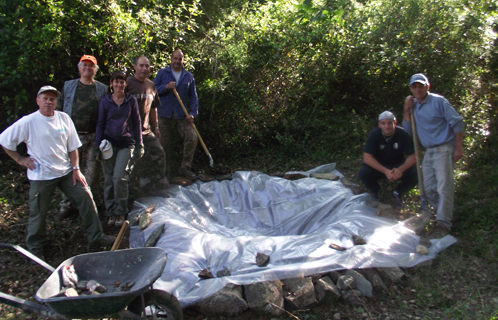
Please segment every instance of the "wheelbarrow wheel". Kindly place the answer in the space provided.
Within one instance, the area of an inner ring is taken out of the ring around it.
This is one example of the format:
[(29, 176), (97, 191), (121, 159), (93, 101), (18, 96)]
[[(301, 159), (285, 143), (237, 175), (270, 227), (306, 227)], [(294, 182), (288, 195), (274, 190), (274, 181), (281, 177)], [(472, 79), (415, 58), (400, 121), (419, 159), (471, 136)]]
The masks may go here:
[(170, 293), (160, 290), (154, 290), (154, 289), (147, 292), (143, 295), (144, 299), (144, 309), (142, 309), (142, 301), (141, 296), (136, 297), (128, 306), (128, 311), (132, 312), (140, 316), (144, 315), (144, 319), (160, 319), (183, 320), (183, 313), (182, 308), (177, 298)]

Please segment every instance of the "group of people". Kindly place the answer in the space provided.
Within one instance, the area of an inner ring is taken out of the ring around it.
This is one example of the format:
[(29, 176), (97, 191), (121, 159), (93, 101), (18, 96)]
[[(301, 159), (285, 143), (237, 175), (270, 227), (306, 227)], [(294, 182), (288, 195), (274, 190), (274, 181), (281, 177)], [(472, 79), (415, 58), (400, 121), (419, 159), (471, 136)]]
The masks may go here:
[[(8, 155), (20, 165), (27, 168), (27, 176), (31, 183), (29, 197), (30, 209), (26, 241), (28, 249), (36, 255), (43, 257), (43, 247), (47, 240), (45, 222), (54, 189), (58, 187), (63, 193), (58, 220), (65, 219), (75, 206), (83, 221), (89, 245), (110, 246), (116, 238), (103, 233), (94, 199), (97, 195), (100, 170), (96, 166), (100, 161), (104, 178), (104, 202), (109, 225), (122, 226), (128, 212), (128, 185), (133, 168), (144, 155), (154, 164), (142, 169), (144, 174), (149, 176), (148, 190), (160, 191), (168, 188), (171, 171), (172, 138), (177, 132), (183, 140), (183, 155), (178, 173), (191, 180), (197, 179), (191, 168), (198, 138), (192, 125), (198, 114), (198, 99), (193, 75), (183, 68), (184, 56), (179, 49), (172, 53), (170, 66), (159, 70), (153, 82), (149, 79), (151, 62), (143, 55), (134, 60), (134, 75), (127, 78), (124, 72), (116, 71), (111, 76), (110, 85), (113, 91), (108, 94), (108, 86), (94, 79), (98, 66), (96, 58), (90, 55), (81, 56), (78, 66), (80, 78), (65, 82), (62, 92), (51, 86), (43, 86), (38, 92), (36, 100), (39, 110), (21, 118), (0, 134), (0, 143)], [(412, 95), (407, 96), (404, 103), (403, 128), (398, 126), (395, 115), (387, 110), (378, 116), (378, 127), (371, 132), (365, 145), (359, 177), (375, 198), (380, 201), (383, 195), (378, 180), (400, 181), (393, 192), (394, 200), (402, 206), (402, 196), (418, 183), (410, 110), (412, 110), (416, 123), (416, 133), (426, 151), (421, 167), (426, 196), (436, 213), (438, 237), (449, 233), (453, 213), (454, 193), (453, 171), (455, 162), (463, 156), (463, 119), (443, 96), (429, 92), (430, 85), (426, 76), (419, 73), (411, 77), (409, 87)], [(23, 157), (15, 150), (22, 141), (26, 143), (29, 156)], [(186, 115), (173, 90), (190, 109)]]
[[(160, 70), (153, 83), (150, 79), (150, 61), (143, 55), (134, 60), (134, 75), (127, 78), (124, 72), (118, 71), (112, 73), (110, 83), (111, 93), (108, 86), (94, 79), (99, 68), (95, 56), (83, 55), (78, 64), (80, 78), (64, 82), (62, 92), (51, 86), (43, 86), (38, 92), (36, 100), (39, 110), (21, 118), (0, 134), (0, 143), (8, 155), (19, 164), (27, 168), (27, 176), (30, 181), (29, 214), (26, 242), (29, 251), (43, 258), (43, 249), (47, 239), (45, 223), (54, 189), (58, 187), (64, 193), (56, 220), (64, 219), (77, 210), (82, 218), (90, 246), (106, 247), (113, 244), (115, 237), (103, 233), (94, 199), (99, 196), (100, 170), (104, 175), (104, 187), (103, 196), (108, 224), (120, 227), (124, 222), (129, 211), (128, 204), (130, 176), (135, 165), (141, 166), (139, 160), (145, 155), (152, 164), (141, 170), (149, 177), (141, 187), (159, 193), (169, 187), (168, 176), (171, 177), (171, 152), (164, 152), (173, 149), (172, 137), (177, 131), (183, 140), (183, 155), (179, 173), (189, 179), (197, 179), (191, 168), (198, 139), (192, 125), (198, 114), (198, 102), (194, 76), (183, 67), (184, 57), (182, 50), (176, 50), (172, 53), (170, 66)], [(17, 146), (23, 142), (27, 144), (28, 157), (23, 157), (17, 151)], [(189, 114), (185, 114), (175, 94), (174, 89), (189, 110)]]
[[(409, 87), (412, 95), (407, 96), (404, 102), (403, 127), (398, 127), (395, 115), (389, 111), (385, 111), (380, 114), (378, 120), (378, 127), (370, 133), (364, 147), (363, 162), (359, 172), (359, 177), (371, 193), (374, 199), (381, 200), (383, 195), (378, 181), (385, 178), (391, 182), (399, 181), (393, 192), (393, 199), (398, 205), (403, 206), (403, 194), (416, 186), (418, 182), (414, 143), (411, 134), (417, 134), (420, 142), (426, 149), (425, 155), (421, 166), (425, 195), (436, 214), (436, 227), (430, 237), (441, 238), (449, 233), (452, 225), (454, 198), (454, 182), (453, 173), (456, 162), (463, 157), (463, 120), (444, 96), (429, 92), (430, 84), (425, 74), (417, 73), (410, 78)], [(416, 133), (412, 131), (411, 110), (416, 124)]]

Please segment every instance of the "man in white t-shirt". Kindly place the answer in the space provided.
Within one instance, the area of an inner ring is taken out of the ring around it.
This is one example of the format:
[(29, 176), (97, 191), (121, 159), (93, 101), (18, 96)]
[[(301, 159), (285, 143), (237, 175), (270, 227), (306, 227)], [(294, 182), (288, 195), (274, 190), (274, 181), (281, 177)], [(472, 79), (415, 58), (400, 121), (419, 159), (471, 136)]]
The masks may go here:
[[(89, 187), (79, 168), (78, 149), (81, 144), (73, 122), (67, 114), (55, 110), (57, 98), (60, 94), (54, 87), (44, 86), (39, 90), (36, 100), (39, 110), (23, 117), (10, 126), (0, 134), (0, 144), (8, 155), (20, 165), (27, 168), (27, 176), (30, 181), (29, 206), (30, 210), (28, 222), (26, 242), (29, 251), (43, 259), (43, 247), (47, 240), (45, 224), (46, 217), (52, 198), (54, 189), (58, 187), (70, 200), (76, 203), (85, 227), (85, 232), (91, 247), (113, 245), (115, 237), (104, 235), (95, 204)], [(18, 145), (22, 142), (26, 142), (28, 157), (21, 156), (16, 150)]]

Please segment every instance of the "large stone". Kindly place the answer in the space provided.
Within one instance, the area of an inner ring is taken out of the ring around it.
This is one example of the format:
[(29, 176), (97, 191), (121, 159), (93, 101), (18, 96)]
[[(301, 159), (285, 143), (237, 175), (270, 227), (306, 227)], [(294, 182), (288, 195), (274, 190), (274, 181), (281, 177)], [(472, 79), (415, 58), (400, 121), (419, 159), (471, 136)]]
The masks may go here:
[(376, 216), (392, 219), (396, 218), (395, 217), (394, 212), (392, 208), (389, 204), (386, 204), (380, 203), (377, 208), (376, 215)]
[(356, 288), (356, 284), (354, 279), (352, 276), (348, 275), (342, 275), (338, 278), (337, 282), (337, 286), (340, 291), (354, 289)]
[(401, 269), (397, 267), (390, 268), (379, 267), (377, 270), (384, 281), (385, 282), (389, 282), (397, 284), (397, 283), (402, 282), (400, 281), (406, 277), (406, 276), (405, 272)]
[(350, 305), (356, 306), (360, 306), (365, 305), (366, 301), (365, 297), (363, 297), (361, 292), (358, 290), (348, 290), (346, 291), (341, 291), (342, 296), (345, 304)]
[(376, 292), (380, 293), (384, 291), (388, 291), (387, 287), (378, 273), (375, 269), (368, 268), (370, 269), (358, 269), (357, 271), (363, 275), (372, 285), (374, 293), (375, 292)]
[(245, 311), (249, 307), (243, 298), (242, 287), (232, 284), (228, 284), (222, 289), (208, 298), (197, 303), (195, 306), (203, 315), (210, 316), (224, 316), (233, 317)]
[(341, 294), (339, 290), (332, 280), (326, 276), (321, 278), (316, 282), (315, 287), (315, 292), (317, 301), (319, 305), (323, 305), (332, 306), (337, 304), (341, 296)]
[(351, 275), (354, 279), (356, 284), (356, 288), (362, 293), (362, 295), (368, 298), (372, 298), (373, 296), (373, 290), (372, 285), (363, 275), (358, 272), (354, 270), (347, 270), (346, 275)]
[(328, 277), (335, 283), (337, 283), (338, 279), (342, 274), (338, 271), (332, 271), (328, 273)]
[(260, 282), (248, 285), (244, 285), (244, 290), (248, 306), (257, 313), (264, 314), (281, 315), (284, 311), (284, 305), (283, 290), (279, 282), (265, 281), (267, 282)]
[(317, 303), (315, 292), (311, 277), (304, 278), (295, 278), (283, 280), (284, 284), (284, 301), (286, 308), (293, 310), (302, 309), (308, 307)]

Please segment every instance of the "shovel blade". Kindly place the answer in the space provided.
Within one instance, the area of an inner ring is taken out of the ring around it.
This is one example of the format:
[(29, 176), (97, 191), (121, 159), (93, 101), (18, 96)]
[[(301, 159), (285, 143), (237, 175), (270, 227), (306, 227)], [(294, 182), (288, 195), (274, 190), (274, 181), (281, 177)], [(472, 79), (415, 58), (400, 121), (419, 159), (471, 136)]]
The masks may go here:
[(429, 223), (431, 215), (429, 211), (425, 209), (423, 209), (419, 214), (404, 221), (403, 224), (408, 228), (412, 230), (416, 233), (418, 233), (425, 229)]

